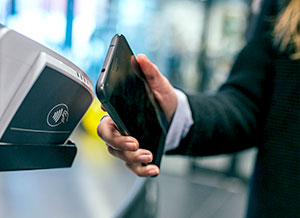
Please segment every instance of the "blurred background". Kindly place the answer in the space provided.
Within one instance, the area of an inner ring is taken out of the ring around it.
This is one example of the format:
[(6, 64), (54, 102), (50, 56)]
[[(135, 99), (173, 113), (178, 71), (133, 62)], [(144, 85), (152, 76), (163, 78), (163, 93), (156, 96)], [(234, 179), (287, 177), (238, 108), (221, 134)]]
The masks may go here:
[[(236, 55), (251, 36), (251, 20), (258, 11), (259, 1), (243, 0), (72, 0), (0, 0), (0, 23), (25, 35), (49, 47), (71, 60), (88, 74), (95, 85), (112, 36), (118, 32), (125, 35), (135, 54), (144, 53), (154, 62), (174, 86), (190, 91), (199, 91), (214, 92), (226, 79)], [(193, 218), (197, 217), (212, 218), (240, 218), (244, 215), (247, 202), (247, 192), (256, 150), (252, 149), (235, 154), (210, 157), (191, 158), (176, 156), (163, 157), (161, 173), (158, 177), (149, 179), (138, 178), (125, 168), (122, 162), (111, 157), (107, 152), (105, 144), (96, 136), (96, 127), (103, 113), (100, 109), (100, 103), (96, 100), (84, 118), (82, 124), (72, 136), (78, 148), (78, 154), (71, 169), (59, 169), (0, 173), (0, 217), (13, 218), (46, 218), (50, 217), (79, 218), (85, 217), (94, 218), (126, 217), (133, 218), (153, 217), (162, 218)]]

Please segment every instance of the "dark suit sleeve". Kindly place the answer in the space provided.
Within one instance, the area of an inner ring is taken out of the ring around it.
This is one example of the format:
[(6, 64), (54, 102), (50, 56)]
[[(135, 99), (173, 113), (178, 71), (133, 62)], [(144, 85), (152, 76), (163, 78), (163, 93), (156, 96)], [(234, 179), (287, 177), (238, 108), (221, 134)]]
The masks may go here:
[(203, 94), (187, 94), (192, 112), (194, 123), (188, 134), (181, 142), (177, 149), (168, 152), (168, 154), (183, 154), (195, 156), (202, 155), (213, 155), (223, 153), (229, 153), (245, 149), (258, 143), (264, 116), (268, 108), (269, 102), (269, 95), (272, 90), (272, 81), (273, 73), (271, 61), (271, 46), (264, 40), (257, 40), (249, 43), (241, 52), (237, 58), (227, 81), (216, 94), (210, 96)]

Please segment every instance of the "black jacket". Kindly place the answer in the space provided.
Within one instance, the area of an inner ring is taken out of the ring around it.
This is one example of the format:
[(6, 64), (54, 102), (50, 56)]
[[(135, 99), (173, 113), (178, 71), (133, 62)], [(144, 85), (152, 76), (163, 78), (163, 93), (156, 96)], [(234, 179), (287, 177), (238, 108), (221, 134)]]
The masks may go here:
[(258, 147), (258, 153), (250, 193), (248, 213), (248, 218), (271, 218), (278, 217), (291, 218), (300, 217), (300, 115), (300, 60), (290, 60), (287, 54), (279, 54), (268, 38), (261, 37), (252, 41), (242, 50), (235, 63), (227, 82), (222, 86), (217, 94), (210, 96), (202, 94), (188, 94), (189, 103), (191, 107), (194, 123), (185, 139), (184, 138), (178, 148), (167, 153), (174, 154), (183, 154), (195, 156), (211, 155), (234, 152), (254, 146)]

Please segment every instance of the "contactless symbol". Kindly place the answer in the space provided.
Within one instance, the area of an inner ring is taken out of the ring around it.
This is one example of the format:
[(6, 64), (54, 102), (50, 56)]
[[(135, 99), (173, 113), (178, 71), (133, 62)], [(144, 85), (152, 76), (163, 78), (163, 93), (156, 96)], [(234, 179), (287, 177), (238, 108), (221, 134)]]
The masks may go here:
[(55, 106), (54, 106), (49, 112), (47, 116), (47, 124), (51, 127), (55, 127), (65, 123), (68, 122), (69, 114), (69, 110), (67, 105), (65, 104), (59, 104)]

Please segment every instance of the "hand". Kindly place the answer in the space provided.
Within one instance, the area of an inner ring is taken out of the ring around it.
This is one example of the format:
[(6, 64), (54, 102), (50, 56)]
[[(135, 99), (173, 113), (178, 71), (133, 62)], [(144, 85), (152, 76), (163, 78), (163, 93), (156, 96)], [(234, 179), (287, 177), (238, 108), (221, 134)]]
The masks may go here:
[(175, 92), (174, 89), (170, 83), (159, 71), (159, 70), (156, 65), (152, 64), (146, 56), (141, 54), (137, 56), (137, 60), (155, 96), (163, 110), (164, 113), (166, 117), (169, 122), (170, 123), (175, 112), (177, 107), (177, 97)]
[[(127, 167), (131, 170), (137, 175), (143, 177), (154, 176), (159, 174), (159, 168), (155, 165), (150, 164), (145, 166), (141, 163), (148, 163), (152, 162), (153, 156), (151, 152), (147, 150), (139, 148), (139, 144), (137, 140), (130, 136), (122, 136), (115, 126), (115, 125), (111, 118), (108, 116), (101, 120), (98, 127), (98, 134), (106, 143), (108, 147), (108, 151), (114, 156), (124, 161)], [(175, 112), (177, 105), (177, 97), (175, 93), (174, 89), (167, 79), (161, 74), (156, 66), (150, 62), (148, 58), (144, 55), (138, 55), (137, 60), (157, 100), (166, 116), (167, 119), (170, 123)]]
[(154, 157), (150, 151), (143, 149), (139, 149), (139, 145), (138, 141), (134, 138), (130, 136), (124, 136), (120, 134), (111, 118), (107, 116), (100, 121), (98, 128), (98, 135), (106, 142), (108, 149), (109, 153), (125, 162), (127, 167), (131, 170), (137, 175), (141, 177), (155, 176), (155, 175), (159, 174), (159, 168), (155, 165), (150, 164), (146, 166), (142, 165), (142, 163), (150, 163)]

